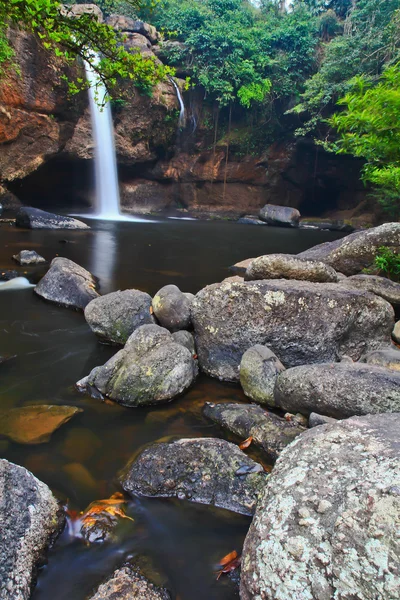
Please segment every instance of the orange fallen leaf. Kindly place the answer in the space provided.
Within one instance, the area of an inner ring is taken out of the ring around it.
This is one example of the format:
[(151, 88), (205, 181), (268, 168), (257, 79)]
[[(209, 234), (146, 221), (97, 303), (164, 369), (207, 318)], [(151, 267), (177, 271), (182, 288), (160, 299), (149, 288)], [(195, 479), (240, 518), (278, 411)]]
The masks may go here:
[(198, 355), (197, 354), (193, 354), (193, 359), (198, 359)]
[(240, 442), (239, 447), (242, 451), (243, 450), (249, 447), (253, 441), (253, 436), (249, 436), (248, 438), (241, 443)]
[(223, 567), (229, 563), (233, 560), (237, 558), (238, 554), (237, 554), (236, 550), (234, 550), (222, 558), (218, 563), (219, 566)]
[(241, 561), (241, 557), (237, 555), (238, 554), (234, 551), (235, 552), (231, 554), (236, 554), (236, 556), (236, 557), (226, 564), (224, 565), (222, 569), (218, 571), (217, 578), (218, 581), (220, 577), (223, 574), (227, 574), (231, 572), (240, 566)]
[(150, 312), (150, 314), (152, 314), (154, 313), (153, 307), (151, 305), (149, 310)]

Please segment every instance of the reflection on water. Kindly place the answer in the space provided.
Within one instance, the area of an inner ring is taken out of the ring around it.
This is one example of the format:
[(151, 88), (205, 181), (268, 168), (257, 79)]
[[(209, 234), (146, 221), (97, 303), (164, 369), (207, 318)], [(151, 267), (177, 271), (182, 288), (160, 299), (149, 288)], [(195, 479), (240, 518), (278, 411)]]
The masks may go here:
[[(1, 456), (28, 468), (74, 509), (83, 511), (92, 501), (108, 497), (118, 489), (117, 474), (130, 458), (146, 445), (158, 440), (185, 437), (221, 436), (221, 430), (203, 418), (201, 410), (206, 401), (246, 401), (238, 386), (224, 384), (202, 376), (184, 396), (162, 407), (131, 409), (94, 400), (77, 393), (73, 384), (97, 365), (104, 364), (117, 350), (98, 343), (80, 313), (47, 304), (28, 288), (0, 294), (0, 356), (17, 356), (1, 365), (0, 409), (34, 404), (65, 404), (82, 407), (83, 413), (54, 433), (49, 443), (36, 446), (24, 446), (0, 439)], [(96, 223), (90, 231), (19, 231), (8, 226), (1, 229), (0, 268), (15, 268), (11, 258), (15, 248), (34, 248), (49, 260), (58, 255), (66, 256), (92, 271), (99, 279), (102, 293), (135, 287), (153, 294), (163, 285), (174, 282), (185, 291), (196, 292), (204, 286), (229, 276), (226, 266), (245, 258), (271, 252), (298, 252), (314, 244), (341, 237), (331, 233), (242, 226), (231, 223), (181, 222), (173, 220), (159, 223)], [(71, 542), (66, 533), (55, 545), (33, 595), (33, 600), (84, 600), (94, 586), (128, 555), (144, 557), (152, 563), (151, 569), (180, 600), (228, 600), (239, 597), (228, 577), (216, 581), (214, 567), (218, 559), (234, 549), (240, 552), (249, 519), (226, 511), (170, 500), (143, 500), (130, 503), (129, 514), (134, 520), (122, 524), (117, 544), (87, 548), (80, 540)], [(29, 267), (28, 278), (36, 282), (45, 272), (47, 266)]]

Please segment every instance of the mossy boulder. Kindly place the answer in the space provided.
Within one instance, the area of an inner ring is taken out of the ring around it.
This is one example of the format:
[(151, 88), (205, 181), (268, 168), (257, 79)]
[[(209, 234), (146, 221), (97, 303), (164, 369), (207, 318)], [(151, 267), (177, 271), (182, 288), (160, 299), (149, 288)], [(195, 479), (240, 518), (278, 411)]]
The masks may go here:
[(273, 405), (273, 395), (276, 379), (279, 373), (285, 370), (285, 368), (276, 355), (266, 346), (256, 345), (247, 350), (243, 355), (240, 365), (240, 382), (245, 394), (254, 401), (261, 404)]
[(174, 285), (167, 285), (160, 289), (153, 298), (152, 307), (155, 315), (160, 324), (171, 331), (176, 331), (190, 328), (191, 322), (190, 309), (192, 301), (191, 297), (180, 291), (178, 287)]

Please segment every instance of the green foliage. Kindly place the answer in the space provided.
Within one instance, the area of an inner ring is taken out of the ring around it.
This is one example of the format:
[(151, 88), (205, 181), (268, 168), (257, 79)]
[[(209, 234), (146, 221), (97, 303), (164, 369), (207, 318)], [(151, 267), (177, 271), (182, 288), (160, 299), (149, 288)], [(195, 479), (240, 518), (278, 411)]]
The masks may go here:
[[(123, 48), (122, 41), (110, 26), (98, 21), (94, 15), (86, 13), (79, 18), (71, 18), (58, 0), (0, 0), (0, 69), (4, 69), (10, 61), (13, 52), (7, 36), (8, 25), (33, 33), (47, 50), (66, 63), (72, 63), (78, 56), (90, 64), (98, 76), (98, 80), (105, 84), (109, 92), (115, 89), (120, 79), (129, 79), (143, 91), (149, 93), (156, 82), (162, 79), (169, 71), (150, 58), (146, 58), (138, 52), (129, 52)], [(87, 86), (85, 80), (69, 81), (71, 93), (76, 93)], [(95, 54), (101, 55), (101, 60), (97, 61)], [(137, 6), (134, 0), (129, 0), (131, 4)]]
[(387, 277), (396, 279), (397, 281), (400, 277), (400, 255), (396, 253), (389, 247), (384, 246), (379, 248), (375, 258), (375, 267), (385, 274)]

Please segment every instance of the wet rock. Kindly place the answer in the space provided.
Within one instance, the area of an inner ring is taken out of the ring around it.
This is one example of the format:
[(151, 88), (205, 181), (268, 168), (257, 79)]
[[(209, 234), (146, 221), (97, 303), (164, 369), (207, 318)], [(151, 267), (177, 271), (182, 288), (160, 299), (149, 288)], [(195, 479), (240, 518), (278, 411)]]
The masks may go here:
[(245, 274), (247, 269), (251, 263), (254, 259), (255, 258), (249, 258), (241, 261), (230, 266), (229, 270), (235, 273), (236, 275), (245, 277), (244, 276)]
[(12, 256), (14, 260), (21, 265), (32, 265), (41, 264), (47, 262), (47, 261), (35, 251), (23, 250), (17, 254)]
[(373, 275), (368, 275), (360, 274), (345, 278), (347, 280), (340, 282), (344, 285), (373, 293), (383, 298), (396, 307), (400, 306), (400, 284), (392, 281), (386, 278)]
[(364, 362), (373, 365), (379, 366), (398, 371), (400, 371), (400, 350), (395, 345), (389, 347), (380, 349), (369, 353), (362, 358), (362, 362)]
[(71, 217), (58, 215), (35, 208), (29, 207), (22, 207), (18, 212), (16, 216), (16, 227), (35, 229), (71, 229), (86, 230), (91, 228), (84, 223)]
[(93, 386), (104, 395), (125, 406), (139, 406), (159, 403), (169, 401), (183, 392), (192, 384), (197, 374), (197, 365), (190, 351), (180, 344), (175, 343), (173, 337), (167, 330), (156, 325), (144, 325), (136, 330), (129, 338), (124, 348), (115, 355), (102, 367), (96, 367), (86, 379), (78, 385)]
[(49, 441), (52, 433), (70, 420), (74, 415), (84, 411), (81, 409), (73, 406), (53, 405), (35, 405), (11, 409), (7, 411), (0, 411), (0, 434), (15, 442), (23, 444), (41, 444)]
[(210, 403), (206, 403), (203, 411), (205, 416), (225, 429), (245, 439), (252, 436), (254, 444), (262, 449), (271, 461), (275, 461), (283, 449), (305, 430), (305, 428), (292, 421), (288, 421), (258, 406), (239, 403), (224, 403), (218, 404)]
[(240, 224), (261, 225), (265, 226), (268, 224), (267, 223), (261, 220), (256, 216), (250, 215), (246, 215), (243, 217), (239, 218), (237, 222)]
[(162, 326), (172, 331), (190, 328), (191, 322), (190, 309), (192, 301), (174, 285), (167, 285), (160, 289), (154, 297), (152, 303), (154, 313), (157, 319)]
[(195, 438), (193, 439), (184, 439), (171, 443), (158, 443), (144, 450), (127, 468), (121, 479), (123, 489), (133, 496), (158, 497), (175, 497), (203, 504), (209, 504), (247, 515), (253, 514), (258, 496), (268, 478), (261, 465), (253, 461), (235, 445), (224, 440), (209, 438)]
[(275, 405), (286, 410), (308, 414), (316, 412), (339, 419), (355, 415), (372, 414), (386, 412), (400, 412), (400, 373), (380, 367), (358, 363), (325, 363), (321, 364), (299, 366), (281, 373), (277, 378), (274, 394)]
[(399, 565), (400, 561), (399, 546), (396, 532), (400, 521), (400, 490), (398, 477), (400, 466), (398, 435), (400, 424), (400, 414), (357, 417), (329, 425), (308, 430), (283, 451), (275, 466), (257, 506), (256, 513), (245, 541), (242, 558), (241, 600), (276, 600), (299, 599), (320, 600), (375, 599), (398, 598), (400, 586)]
[(395, 342), (399, 344), (400, 344), (400, 321), (397, 321), (393, 329), (392, 333), (392, 337)]
[(97, 284), (93, 275), (82, 267), (70, 260), (62, 257), (56, 257), (51, 263), (49, 270), (34, 289), (37, 294), (46, 300), (65, 307), (83, 310), (90, 301), (99, 296), (96, 290)]
[(323, 219), (301, 219), (299, 226), (302, 228), (310, 229), (314, 229), (336, 231), (346, 232), (350, 233), (354, 231), (354, 228), (351, 224), (341, 220)]
[(286, 367), (337, 360), (338, 355), (346, 354), (357, 361), (363, 353), (388, 344), (393, 326), (393, 309), (386, 301), (374, 295), (343, 287), (338, 284), (327, 283), (323, 284), (290, 280), (271, 280), (255, 282), (213, 284), (199, 291), (192, 305), (192, 318), (200, 367), (207, 373), (222, 380), (235, 381), (239, 380), (239, 365), (245, 350), (257, 344), (266, 345), (275, 353)]
[(221, 282), (226, 283), (226, 282), (230, 283), (235, 283), (240, 282), (238, 283), (244, 282), (244, 278), (239, 276), (240, 275), (236, 275), (234, 276), (228, 277), (222, 280), (224, 281)]
[(28, 470), (0, 458), (0, 521), (1, 525), (0, 546), (1, 563), (0, 570), (0, 587), (2, 600), (27, 600), (31, 597), (31, 593), (37, 569), (41, 564), (48, 547), (62, 528), (63, 520), (58, 503), (47, 486), (32, 475)]
[(361, 272), (364, 268), (369, 267), (373, 263), (378, 250), (382, 246), (386, 246), (400, 251), (400, 223), (386, 223), (381, 226), (362, 231), (356, 232), (341, 239), (336, 241), (323, 243), (301, 253), (297, 256), (309, 260), (320, 260), (346, 275), (353, 275)]
[(246, 396), (261, 404), (271, 404), (273, 401), (273, 394), (277, 375), (281, 372), (285, 370), (285, 368), (277, 357), (267, 346), (255, 345), (247, 350), (243, 355), (240, 365), (240, 382)]
[(0, 281), (9, 281), (16, 278), (19, 278), (20, 276), (17, 270), (4, 270), (0, 272)]
[(127, 563), (112, 573), (110, 578), (100, 585), (94, 594), (88, 600), (171, 600), (171, 596), (166, 589), (157, 587), (146, 578), (144, 576), (138, 567), (129, 563)]
[(300, 212), (296, 209), (290, 207), (267, 204), (260, 211), (259, 215), (260, 219), (270, 225), (297, 227), (299, 223), (300, 216)]
[(151, 306), (152, 300), (149, 294), (135, 289), (113, 292), (97, 298), (91, 301), (86, 307), (84, 312), (86, 320), (94, 333), (99, 337), (102, 342), (116, 344), (124, 345), (131, 334), (139, 327), (146, 324), (154, 324), (155, 320), (151, 312)]
[(272, 254), (258, 257), (251, 262), (246, 271), (244, 278), (248, 281), (252, 280), (275, 279), (287, 279), (302, 280), (316, 282), (337, 282), (338, 278), (334, 269), (320, 261), (302, 260), (295, 256), (284, 254)]
[(187, 331), (182, 330), (176, 332), (172, 334), (172, 337), (175, 342), (184, 346), (190, 351), (193, 356), (196, 355), (196, 351), (194, 338), (192, 334)]
[(337, 419), (323, 415), (313, 412), (312, 412), (309, 417), (308, 424), (309, 428), (311, 428), (322, 425), (336, 423)]
[(80, 534), (85, 541), (89, 544), (97, 543), (112, 542), (117, 540), (116, 530), (122, 519), (126, 519), (133, 520), (125, 514), (125, 507), (126, 501), (122, 493), (117, 492), (109, 498), (92, 502), (79, 518), (78, 520), (81, 525), (80, 530)]

